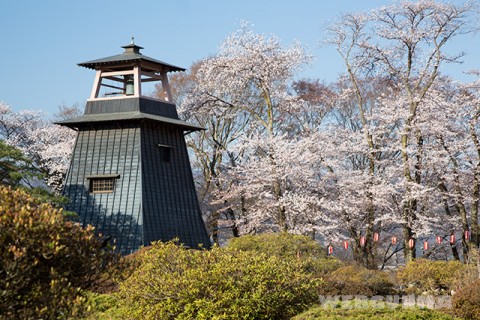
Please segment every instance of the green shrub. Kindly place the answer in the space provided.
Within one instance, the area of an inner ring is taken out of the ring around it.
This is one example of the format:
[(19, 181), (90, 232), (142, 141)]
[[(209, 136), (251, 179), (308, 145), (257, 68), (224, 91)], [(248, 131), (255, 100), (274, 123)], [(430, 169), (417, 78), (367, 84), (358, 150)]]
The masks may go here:
[(357, 265), (347, 265), (339, 268), (324, 278), (324, 282), (319, 286), (319, 293), (323, 295), (365, 295), (367, 296), (392, 294), (394, 284), (389, 274), (385, 272), (377, 270), (370, 270)]
[(246, 235), (236, 238), (231, 238), (226, 248), (235, 250), (260, 253), (269, 256), (274, 256), (281, 259), (288, 259), (301, 260), (307, 271), (318, 277), (323, 277), (342, 266), (341, 262), (334, 258), (326, 257), (325, 250), (321, 248), (317, 242), (306, 236), (290, 234), (285, 231), (280, 233), (267, 233), (256, 235)]
[(452, 303), (455, 314), (465, 319), (480, 319), (480, 278), (455, 293), (453, 296)]
[(116, 294), (101, 294), (89, 292), (87, 295), (87, 300), (86, 305), (89, 311), (85, 319), (88, 320), (97, 320), (101, 319), (110, 320), (115, 320), (113, 319), (121, 320), (126, 319), (125, 314), (126, 314), (125, 310), (121, 308), (119, 300)]
[(102, 313), (107, 311), (113, 308), (116, 308), (118, 304), (118, 301), (115, 295), (111, 294), (102, 294), (91, 292), (90, 291), (87, 295), (88, 307), (91, 309), (95, 310), (95, 312)]
[(297, 259), (283, 259), (257, 252), (239, 251), (231, 248), (225, 249), (216, 247), (210, 250), (188, 250), (172, 242), (166, 243), (157, 242), (141, 256), (142, 261), (139, 267), (120, 287), (119, 298), (122, 302), (125, 312), (123, 318), (171, 319), (288, 319), (318, 300), (316, 289), (318, 282), (312, 275), (305, 271), (303, 262)]
[(451, 316), (443, 313), (439, 311), (415, 308), (403, 308), (399, 307), (395, 308), (368, 308), (352, 309), (348, 304), (344, 309), (341, 305), (337, 308), (333, 309), (325, 309), (322, 307), (316, 307), (292, 318), (292, 320), (335, 320), (339, 319), (346, 320), (411, 320), (417, 319), (428, 320), (450, 320), (455, 319)]
[(100, 280), (105, 279), (103, 272), (115, 258), (111, 250), (102, 247), (102, 242), (95, 238), (92, 228), (83, 229), (79, 225), (65, 220), (61, 210), (57, 210), (22, 191), (0, 186), (0, 302), (0, 318), (29, 319), (65, 318), (77, 316), (81, 312), (84, 299), (83, 290), (98, 286)]
[(426, 293), (431, 294), (450, 294), (450, 293), (455, 282), (462, 274), (465, 270), (465, 265), (458, 261), (435, 261), (423, 259), (418, 259), (408, 263), (405, 267), (399, 269), (397, 275), (399, 284), (405, 286), (404, 291), (409, 294), (422, 294)]
[(246, 235), (236, 238), (229, 239), (228, 248), (244, 251), (253, 251), (276, 256), (281, 258), (306, 257), (325, 258), (326, 256), (325, 250), (321, 248), (317, 242), (306, 236), (290, 234), (286, 232), (279, 233), (267, 233), (256, 235)]

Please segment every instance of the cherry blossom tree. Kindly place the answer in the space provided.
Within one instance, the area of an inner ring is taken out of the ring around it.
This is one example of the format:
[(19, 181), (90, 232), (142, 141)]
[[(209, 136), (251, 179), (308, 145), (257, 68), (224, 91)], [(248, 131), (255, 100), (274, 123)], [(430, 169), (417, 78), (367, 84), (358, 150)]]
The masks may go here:
[(67, 128), (56, 125), (45, 119), (43, 113), (26, 110), (18, 112), (12, 111), (10, 107), (3, 103), (0, 103), (0, 136), (5, 140), (7, 144), (14, 146), (20, 150), (44, 176), (45, 183), (49, 187), (56, 193), (60, 193), (65, 175), (68, 168), (70, 156), (72, 151), (75, 137), (75, 132)]
[[(371, 269), (383, 265), (402, 249), (406, 261), (415, 258), (416, 250), (408, 241), (428, 241), (434, 234), (446, 238), (454, 231), (471, 229), (473, 244), (478, 242), (479, 155), (477, 83), (461, 85), (439, 74), (441, 64), (459, 62), (462, 54), (448, 55), (445, 48), (457, 35), (471, 31), (469, 21), (473, 6), (446, 4), (426, 0), (414, 2), (403, 1), (365, 14), (347, 14), (329, 30), (331, 37), (327, 42), (335, 46), (345, 63), (346, 73), (336, 83), (324, 84), (314, 80), (294, 81), (295, 74), (311, 59), (298, 44), (283, 48), (277, 38), (255, 34), (245, 23), (238, 31), (227, 37), (217, 54), (193, 65), (189, 73), (172, 77), (182, 116), (208, 129), (194, 134), (189, 144), (193, 152), (199, 190), (214, 230), (219, 227), (219, 221), (228, 221), (235, 236), (241, 233), (284, 230), (316, 236), (327, 243), (353, 239), (353, 258)], [(433, 246), (424, 255), (437, 255), (441, 246)], [(390, 238), (401, 230), (398, 244), (391, 244)], [(468, 240), (463, 237), (464, 257), (468, 255)], [(461, 258), (455, 244), (450, 251), (457, 258)], [(380, 234), (381, 241), (375, 241), (375, 234)]]
[(323, 228), (324, 237), (330, 241), (353, 240), (353, 256), (356, 261), (372, 268), (376, 268), (378, 262), (375, 253), (379, 242), (374, 240), (374, 234), (395, 227), (394, 218), (395, 206), (389, 199), (392, 192), (391, 177), (387, 169), (392, 158), (396, 158), (396, 153), (388, 150), (387, 142), (392, 134), (391, 130), (377, 133), (378, 137), (370, 133), (367, 140), (365, 132), (373, 130), (374, 123), (369, 118), (378, 112), (376, 104), (382, 93), (388, 85), (388, 81), (376, 78), (358, 79), (358, 85), (364, 92), (362, 113), (358, 110), (355, 92), (347, 78), (342, 78), (336, 83), (331, 85), (328, 91), (331, 103), (324, 125), (318, 128), (315, 137), (313, 157), (321, 165), (317, 174), (318, 186), (324, 190), (318, 214), (329, 228)]
[[(213, 156), (222, 155), (216, 163), (215, 175), (210, 176), (216, 180), (213, 203), (220, 210), (235, 213), (236, 220), (243, 225), (243, 232), (253, 232), (263, 228), (272, 228), (276, 230), (294, 230), (293, 225), (298, 225), (288, 209), (294, 198), (287, 186), (283, 153), (291, 154), (288, 149), (294, 141), (286, 134), (292, 123), (287, 120), (303, 106), (303, 101), (291, 93), (294, 74), (311, 59), (297, 43), (287, 48), (282, 47), (277, 38), (256, 34), (244, 23), (239, 30), (228, 36), (221, 46), (217, 55), (204, 60), (196, 73), (196, 84), (182, 102), (180, 107), (185, 115), (196, 118), (203, 117), (201, 124), (205, 125), (211, 136), (207, 141)], [(213, 137), (227, 133), (220, 140)], [(260, 176), (264, 179), (254, 179)]]
[[(173, 74), (170, 79), (174, 101), (179, 107), (179, 112), (181, 116), (206, 129), (190, 133), (187, 137), (187, 144), (191, 153), (193, 170), (201, 207), (213, 239), (217, 245), (220, 241), (219, 229), (229, 229), (235, 237), (240, 235), (237, 216), (231, 208), (223, 209), (224, 205), (216, 205), (216, 190), (223, 190), (223, 186), (219, 182), (218, 178), (224, 164), (235, 166), (237, 155), (230, 151), (229, 147), (242, 133), (245, 126), (248, 122), (248, 117), (236, 117), (226, 110), (218, 114), (209, 114), (205, 112), (195, 112), (185, 100), (195, 94), (196, 87), (199, 83), (198, 72), (204, 61), (198, 61), (193, 63), (187, 72)], [(161, 95), (164, 89), (159, 87), (156, 92)]]
[[(438, 107), (437, 114), (430, 125), (437, 130), (436, 135), (436, 150), (439, 154), (439, 160), (443, 154), (444, 161), (435, 167), (439, 178), (439, 188), (446, 202), (450, 201), (452, 210), (459, 218), (459, 229), (465, 231), (471, 231), (471, 239), (465, 238), (465, 232), (462, 232), (463, 255), (467, 258), (469, 251), (478, 247), (478, 218), (480, 151), (479, 137), (480, 131), (478, 120), (480, 109), (478, 97), (478, 80), (472, 83), (460, 85), (453, 85), (443, 82), (441, 89), (434, 92), (431, 98), (432, 104)], [(437, 125), (440, 119), (444, 119), (442, 126)]]
[(364, 107), (364, 93), (358, 83), (360, 77), (370, 75), (385, 77), (392, 81), (397, 101), (402, 100), (402, 104), (396, 104), (403, 112), (403, 116), (398, 124), (401, 128), (398, 141), (403, 171), (402, 181), (403, 185), (403, 193), (401, 198), (404, 251), (406, 261), (415, 258), (415, 251), (409, 247), (408, 241), (417, 237), (414, 231), (420, 210), (417, 187), (422, 185), (422, 174), (421, 169), (425, 138), (414, 125), (424, 100), (439, 76), (439, 68), (442, 64), (458, 62), (463, 54), (451, 55), (447, 54), (446, 47), (457, 35), (472, 31), (469, 19), (473, 8), (471, 4), (459, 5), (424, 0), (414, 2), (404, 1), (366, 13), (345, 15), (329, 29), (331, 37), (327, 42), (335, 46), (345, 63), (348, 78), (354, 91), (366, 141), (370, 149), (369, 161), (370, 175), (374, 174), (376, 149), (373, 139), (373, 134), (367, 126)]
[[(390, 236), (398, 235), (398, 230), (401, 226), (405, 191), (405, 183), (400, 142), (403, 133), (408, 101), (391, 82), (376, 78), (357, 79), (364, 96), (365, 129), (356, 103), (355, 92), (350, 82), (343, 78), (330, 87), (334, 102), (327, 116), (328, 121), (317, 133), (316, 143), (311, 146), (316, 159), (320, 162), (317, 187), (323, 190), (317, 216), (330, 225), (330, 230), (323, 228), (323, 236), (330, 241), (353, 240), (353, 258), (368, 267), (375, 268), (379, 265), (383, 265), (398, 251), (399, 247), (390, 245)], [(420, 162), (416, 162), (421, 182), (410, 186), (417, 202), (416, 218), (412, 223), (412, 230), (420, 240), (427, 241), (435, 235), (447, 240), (453, 231), (471, 230), (473, 246), (478, 223), (478, 180), (476, 180), (478, 160), (478, 120), (478, 104), (474, 88), (476, 84), (461, 85), (443, 77), (439, 77), (419, 105), (417, 116), (412, 125), (412, 130), (423, 137), (422, 149), (418, 149), (414, 144), (407, 149), (411, 155), (421, 155)], [(375, 149), (375, 170), (370, 172), (370, 145), (364, 135), (367, 128)], [(435, 245), (423, 254), (431, 256), (442, 252), (444, 247)], [(469, 254), (465, 234), (460, 232), (464, 245), (464, 258)], [(381, 234), (381, 241), (374, 242), (373, 234), (367, 234), (369, 226), (374, 233)], [(456, 245), (451, 245), (452, 254), (459, 260)], [(416, 156), (412, 160), (418, 161)]]

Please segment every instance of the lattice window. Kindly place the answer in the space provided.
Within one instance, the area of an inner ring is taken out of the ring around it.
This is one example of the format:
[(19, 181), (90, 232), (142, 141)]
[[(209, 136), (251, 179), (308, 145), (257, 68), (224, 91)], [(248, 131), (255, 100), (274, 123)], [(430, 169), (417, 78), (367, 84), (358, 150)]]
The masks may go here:
[(87, 177), (89, 180), (89, 192), (92, 193), (110, 193), (114, 192), (115, 186), (116, 178), (118, 178), (118, 175), (112, 175), (108, 176), (91, 176)]

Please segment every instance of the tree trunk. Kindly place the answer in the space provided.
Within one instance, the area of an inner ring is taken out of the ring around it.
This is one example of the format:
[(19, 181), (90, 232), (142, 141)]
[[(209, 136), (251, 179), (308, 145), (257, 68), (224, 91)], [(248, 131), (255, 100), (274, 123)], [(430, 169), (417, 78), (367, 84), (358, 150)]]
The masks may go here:
[(375, 262), (374, 250), (373, 231), (373, 224), (371, 227), (367, 227), (365, 238), (365, 243), (362, 247), (360, 239), (361, 235), (354, 226), (350, 228), (350, 233), (352, 238), (354, 239), (353, 248), (352, 247), (354, 261), (363, 266), (369, 269), (379, 269)]
[(220, 218), (220, 214), (218, 211), (214, 211), (210, 217), (208, 225), (211, 231), (212, 239), (214, 244), (219, 245), (219, 232), (218, 234), (219, 228), (219, 224), (218, 222)]
[(455, 260), (460, 261), (460, 257), (458, 251), (458, 250), (455, 243), (451, 244), (451, 246), (452, 254)]
[(366, 233), (366, 243), (363, 249), (363, 264), (366, 268), (371, 269), (376, 269), (378, 268), (375, 262), (374, 249), (374, 219), (375, 209), (372, 203), (368, 211), (368, 219)]
[(232, 208), (228, 208), (226, 211), (226, 213), (228, 217), (232, 222), (230, 228), (234, 237), (239, 237), (240, 235), (240, 234), (236, 220), (235, 214)]
[(477, 164), (477, 169), (475, 175), (474, 183), (473, 198), (471, 206), (471, 238), (470, 242), (472, 247), (478, 248), (479, 244), (479, 223), (478, 218), (479, 196), (480, 192), (479, 191), (480, 187), (479, 174), (480, 169)]
[[(476, 249), (479, 245), (480, 237), (479, 233), (480, 233), (478, 217), (479, 206), (480, 196), (480, 143), (475, 129), (475, 125), (478, 121), (478, 114), (470, 123), (470, 134), (475, 146), (477, 153), (477, 164), (474, 173), (474, 182), (472, 195), (471, 216), (471, 243), (473, 243)], [(479, 258), (480, 261), (480, 255)]]
[[(412, 261), (416, 258), (416, 239), (413, 238), (413, 235), (412, 228), (405, 224), (403, 226), (403, 231), (404, 251), (404, 255), (405, 263)], [(414, 243), (412, 248), (410, 248), (409, 241), (411, 239), (413, 239)]]

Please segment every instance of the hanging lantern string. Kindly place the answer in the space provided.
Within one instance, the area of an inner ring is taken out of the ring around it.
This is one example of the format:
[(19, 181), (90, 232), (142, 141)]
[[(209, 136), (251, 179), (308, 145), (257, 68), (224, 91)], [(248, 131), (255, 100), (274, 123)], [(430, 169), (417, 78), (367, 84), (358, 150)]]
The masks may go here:
[[(448, 237), (449, 243), (453, 246), (456, 242), (456, 237), (453, 231)], [(359, 244), (362, 248), (366, 245), (367, 241), (367, 236), (360, 236), (359, 240)], [(465, 230), (462, 235), (465, 241), (469, 241), (471, 237), (470, 230)], [(349, 250), (349, 242), (352, 240), (343, 240), (341, 244), (344, 250)], [(327, 251), (328, 255), (332, 255), (333, 253), (334, 246), (331, 241), (327, 247)], [(436, 235), (435, 240), (436, 244), (441, 245), (443, 241), (444, 237)], [(375, 232), (372, 238), (375, 243), (380, 241), (380, 236), (378, 232)], [(416, 242), (414, 238), (410, 238), (407, 243), (410, 248), (414, 247)], [(396, 245), (398, 241), (398, 237), (394, 235), (390, 239), (392, 245)], [(429, 243), (427, 239), (423, 243), (423, 248), (426, 252), (429, 248)]]

